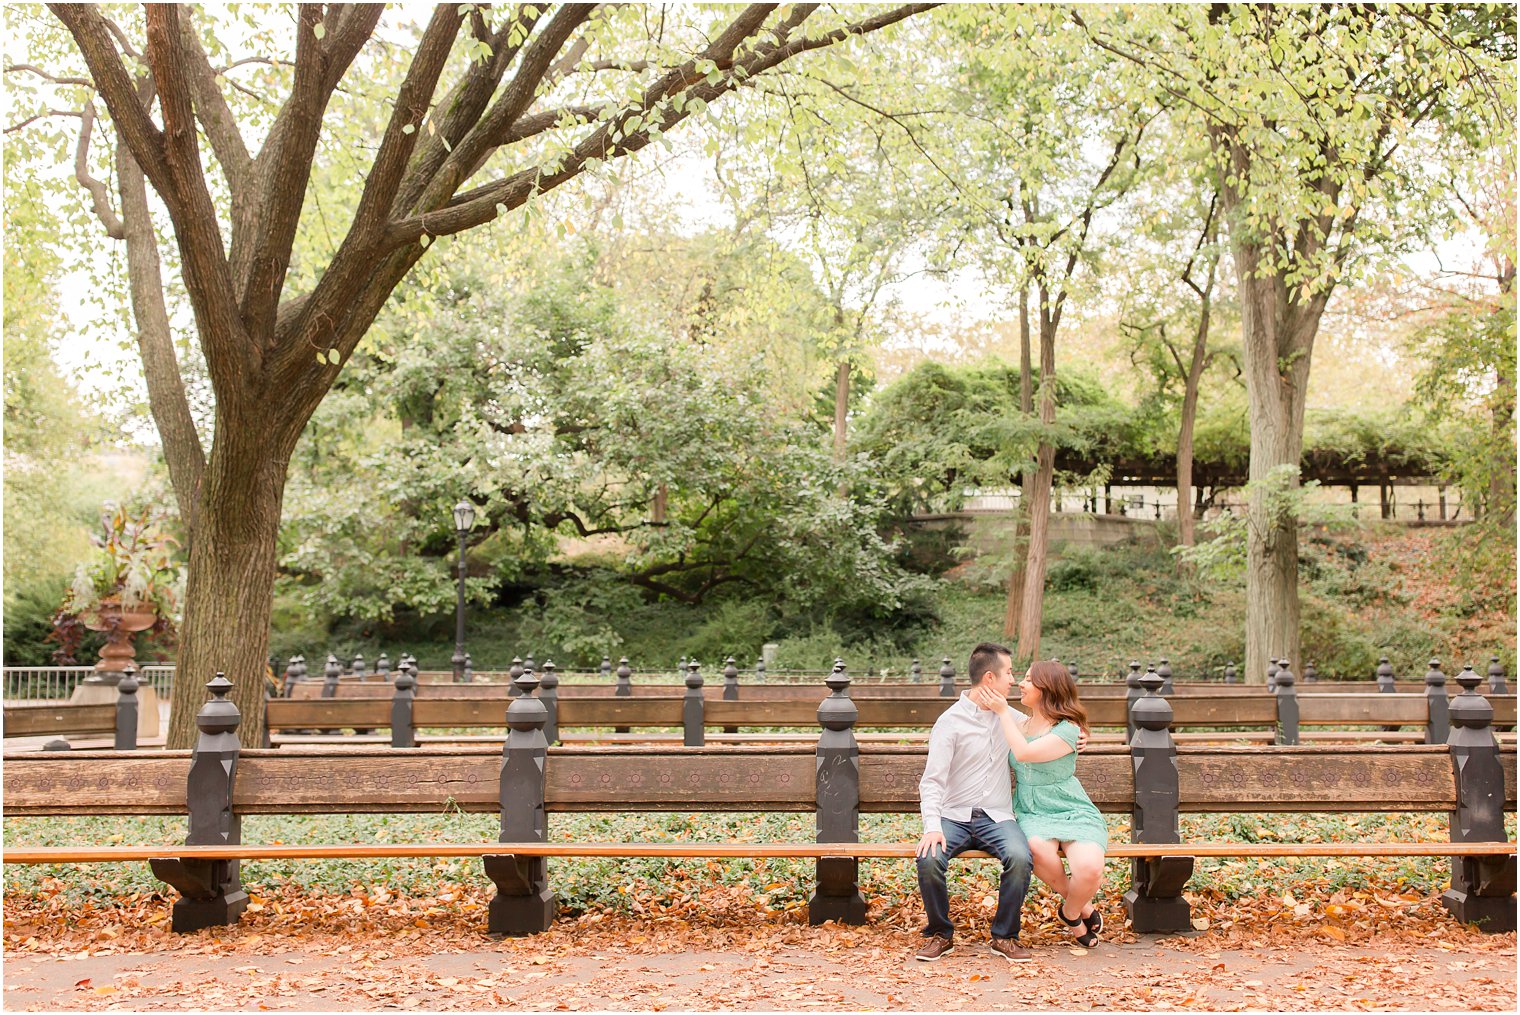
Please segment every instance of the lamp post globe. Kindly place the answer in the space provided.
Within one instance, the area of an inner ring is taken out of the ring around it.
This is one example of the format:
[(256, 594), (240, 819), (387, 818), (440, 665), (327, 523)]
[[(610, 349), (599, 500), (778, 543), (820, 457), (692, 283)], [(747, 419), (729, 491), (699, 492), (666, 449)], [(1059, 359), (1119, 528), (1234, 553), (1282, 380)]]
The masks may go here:
[(458, 543), (458, 562), (456, 616), (456, 646), (452, 657), (453, 679), (456, 683), (463, 683), (467, 657), (464, 648), (465, 598), (465, 538), (473, 525), (475, 517), (475, 507), (465, 499), (454, 505), (452, 512)]

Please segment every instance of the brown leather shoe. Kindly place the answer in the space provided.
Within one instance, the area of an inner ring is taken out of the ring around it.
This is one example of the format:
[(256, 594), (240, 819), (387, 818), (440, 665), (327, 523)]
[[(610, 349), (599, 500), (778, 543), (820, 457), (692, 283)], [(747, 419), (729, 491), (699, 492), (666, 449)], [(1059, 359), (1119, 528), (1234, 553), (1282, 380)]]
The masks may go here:
[(1009, 960), (1021, 962), (1031, 960), (1033, 953), (1021, 946), (1017, 940), (1012, 938), (1004, 939), (993, 938), (990, 943), (991, 950), (996, 954), (1000, 955)]
[(953, 950), (953, 943), (951, 939), (943, 936), (934, 936), (926, 939), (924, 944), (913, 957), (919, 961), (930, 962), (935, 961)]

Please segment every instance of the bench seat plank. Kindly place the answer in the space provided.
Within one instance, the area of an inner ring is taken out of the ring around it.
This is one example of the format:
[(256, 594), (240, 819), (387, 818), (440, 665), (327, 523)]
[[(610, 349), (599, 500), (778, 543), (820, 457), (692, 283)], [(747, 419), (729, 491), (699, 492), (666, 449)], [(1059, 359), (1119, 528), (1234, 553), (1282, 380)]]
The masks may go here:
[[(139, 861), (167, 856), (206, 859), (282, 860), (413, 857), (475, 857), (498, 854), (553, 857), (788, 858), (847, 856), (866, 858), (909, 858), (915, 856), (915, 843), (628, 843), (474, 843), (196, 846), (21, 847), (3, 849), (0, 858), (5, 864), (83, 863)], [(1415, 842), (1377, 843), (1262, 843), (1112, 844), (1107, 859), (1177, 856), (1212, 857), (1302, 857), (1502, 856), (1517, 854), (1516, 842), (1463, 843)], [(992, 858), (983, 851), (967, 851), (962, 857)]]

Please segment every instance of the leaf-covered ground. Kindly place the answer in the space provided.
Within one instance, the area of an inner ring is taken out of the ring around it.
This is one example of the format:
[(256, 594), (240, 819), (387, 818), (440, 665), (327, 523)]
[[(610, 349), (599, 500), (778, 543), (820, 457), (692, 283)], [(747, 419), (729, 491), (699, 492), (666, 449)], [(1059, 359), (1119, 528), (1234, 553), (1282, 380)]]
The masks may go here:
[[(1435, 859), (1201, 860), (1188, 891), (1196, 933), (1185, 937), (1136, 937), (1121, 926), (1128, 865), (1110, 863), (1102, 903), (1110, 919), (1103, 945), (1091, 955), (1073, 947), (1053, 916), (1054, 899), (1036, 882), (1022, 938), (1037, 952), (1034, 964), (1013, 967), (985, 951), (995, 883), (987, 863), (965, 862), (952, 869), (960, 947), (937, 965), (909, 961), (923, 918), (910, 863), (898, 861), (863, 863), (861, 888), (871, 903), (871, 923), (863, 928), (806, 926), (811, 861), (553, 861), (550, 874), (563, 911), (551, 932), (526, 939), (494, 941), (483, 932), (491, 885), (473, 860), (248, 863), (242, 874), (253, 900), (240, 925), (181, 936), (167, 931), (170, 897), (141, 864), (5, 869), (6, 1008), (257, 1009), (495, 1008), (647, 1010), (676, 1009), (1034, 1009), (1514, 1010), (1515, 934), (1485, 935), (1457, 924), (1439, 904), (1450, 866)], [(250, 817), (243, 826), (246, 842), (490, 841), (496, 824), (489, 815)], [(1185, 816), (1183, 837), (1268, 841), (1445, 838), (1445, 815)], [(752, 840), (811, 837), (812, 815), (671, 815), (556, 815), (550, 826), (554, 838)], [(175, 842), (183, 836), (182, 819), (6, 819), (6, 843)], [(915, 818), (874, 816), (863, 819), (862, 838), (880, 842), (913, 838)], [(1111, 818), (1114, 837), (1128, 838), (1125, 822)]]

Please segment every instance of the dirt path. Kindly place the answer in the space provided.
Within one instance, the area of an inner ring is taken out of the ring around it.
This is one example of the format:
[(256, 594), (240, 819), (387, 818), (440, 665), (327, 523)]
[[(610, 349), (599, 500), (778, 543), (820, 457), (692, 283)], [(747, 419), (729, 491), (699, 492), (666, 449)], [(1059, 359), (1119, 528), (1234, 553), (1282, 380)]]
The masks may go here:
[(384, 936), (249, 932), (241, 927), (182, 938), (158, 936), (162, 950), (119, 949), (110, 944), (61, 955), (34, 937), (21, 948), (7, 927), (4, 976), (4, 1009), (15, 1010), (613, 1010), (1074, 1010), (1516, 1010), (1515, 936), (1443, 942), (1401, 933), (1371, 947), (1308, 942), (1221, 947), (1207, 935), (1106, 942), (1090, 953), (1055, 939), (1035, 943), (1035, 960), (1015, 965), (989, 952), (983, 941), (963, 937), (952, 954), (931, 965), (909, 959), (917, 936), (902, 930), (759, 924), (750, 930), (609, 920), (571, 924), (531, 939), (443, 936), (423, 931)]

